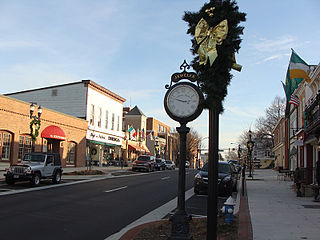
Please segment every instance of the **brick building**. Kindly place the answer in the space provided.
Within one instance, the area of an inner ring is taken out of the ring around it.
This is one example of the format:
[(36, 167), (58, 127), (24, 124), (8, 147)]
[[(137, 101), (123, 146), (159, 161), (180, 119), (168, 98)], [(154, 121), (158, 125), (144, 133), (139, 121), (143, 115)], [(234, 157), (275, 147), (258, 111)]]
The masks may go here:
[[(150, 154), (150, 152), (146, 145), (146, 124), (147, 118), (143, 112), (136, 105), (134, 108), (126, 107), (123, 108), (123, 130), (125, 134), (125, 140), (122, 147), (124, 160), (133, 160), (137, 158), (137, 156), (144, 154)], [(129, 133), (129, 128), (135, 129)], [(134, 131), (137, 136), (132, 137)]]
[(171, 135), (171, 131), (169, 126), (156, 119), (152, 117), (148, 117), (150, 118), (147, 118), (147, 134), (146, 143), (151, 155), (158, 156), (165, 159), (170, 160), (176, 160), (175, 151), (173, 151), (174, 144), (175, 138)]
[(36, 102), (40, 105), (57, 111), (62, 112), (87, 121), (87, 129), (86, 138), (87, 150), (86, 152), (88, 160), (97, 165), (103, 165), (109, 160), (117, 159), (121, 157), (121, 152), (122, 142), (124, 135), (122, 129), (122, 112), (125, 99), (100, 85), (90, 80), (84, 80), (75, 82), (29, 90), (12, 93), (5, 95), (29, 102)]
[[(40, 125), (39, 134), (35, 141), (34, 150), (40, 152), (53, 152), (60, 153), (62, 160), (63, 167), (70, 166), (84, 166), (85, 162), (86, 141), (87, 121), (65, 114), (54, 111), (46, 108), (42, 108), (41, 120)], [(6, 165), (18, 163), (26, 152), (30, 152), (32, 148), (32, 143), (30, 131), (30, 103), (0, 95), (0, 161), (1, 165)]]

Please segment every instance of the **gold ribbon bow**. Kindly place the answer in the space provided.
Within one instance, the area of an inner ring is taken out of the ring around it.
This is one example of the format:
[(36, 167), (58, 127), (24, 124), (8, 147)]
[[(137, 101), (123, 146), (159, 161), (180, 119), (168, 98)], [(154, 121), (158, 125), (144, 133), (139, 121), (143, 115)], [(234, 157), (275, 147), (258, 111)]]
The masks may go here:
[(216, 45), (221, 45), (224, 39), (226, 39), (228, 31), (228, 23), (226, 19), (220, 22), (217, 26), (213, 27), (209, 26), (205, 19), (201, 18), (201, 19), (198, 23), (195, 30), (195, 37), (196, 41), (199, 45), (198, 53), (200, 58), (200, 64), (206, 64), (209, 57), (210, 66), (212, 66), (213, 62), (214, 62), (218, 55), (216, 47)]

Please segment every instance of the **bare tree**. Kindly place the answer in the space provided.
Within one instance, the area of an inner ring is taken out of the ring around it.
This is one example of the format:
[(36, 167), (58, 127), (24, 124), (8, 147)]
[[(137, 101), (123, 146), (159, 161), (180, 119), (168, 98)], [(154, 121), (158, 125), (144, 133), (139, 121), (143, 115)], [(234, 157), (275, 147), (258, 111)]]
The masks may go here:
[(273, 139), (273, 136), (272, 131), (285, 112), (285, 99), (278, 96), (276, 96), (271, 105), (265, 109), (265, 115), (264, 117), (260, 117), (256, 120), (256, 124), (255, 126), (257, 130), (256, 133), (256, 137), (261, 139), (264, 138), (269, 138)]
[[(200, 137), (198, 133), (193, 129), (192, 128), (188, 134), (187, 133), (186, 148), (186, 157), (187, 161), (189, 161), (191, 166), (195, 165), (194, 164), (194, 160), (197, 155), (198, 151), (198, 146), (200, 139)], [(174, 129), (173, 128), (172, 135), (174, 135), (177, 140), (177, 141), (174, 142), (173, 151), (175, 151), (175, 155), (178, 156), (179, 156), (180, 150), (180, 140), (179, 133)], [(178, 160), (177, 163), (178, 165)]]

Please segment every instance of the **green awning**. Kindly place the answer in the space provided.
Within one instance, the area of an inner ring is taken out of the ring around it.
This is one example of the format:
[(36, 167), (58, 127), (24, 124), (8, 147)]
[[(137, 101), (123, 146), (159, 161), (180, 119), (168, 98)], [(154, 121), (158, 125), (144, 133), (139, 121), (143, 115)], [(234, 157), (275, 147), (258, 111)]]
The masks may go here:
[(98, 141), (90, 140), (87, 139), (87, 141), (91, 142), (92, 143), (101, 145), (112, 146), (121, 146), (119, 145), (108, 143)]

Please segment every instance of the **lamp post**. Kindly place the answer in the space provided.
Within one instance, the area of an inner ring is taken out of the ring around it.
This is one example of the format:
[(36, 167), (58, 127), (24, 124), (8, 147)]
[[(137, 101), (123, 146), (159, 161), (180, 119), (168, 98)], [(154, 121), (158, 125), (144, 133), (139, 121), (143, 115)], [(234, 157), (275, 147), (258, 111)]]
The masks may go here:
[(238, 150), (237, 150), (239, 162), (241, 161), (241, 153), (242, 151), (240, 143), (238, 146)]
[(41, 106), (38, 106), (37, 113), (37, 115), (34, 115), (36, 107), (37, 106), (35, 102), (34, 104), (33, 101), (30, 105), (30, 119), (32, 119), (30, 123), (30, 132), (32, 140), (32, 152), (36, 151), (35, 150), (35, 145), (36, 139), (39, 134), (40, 124), (40, 118), (42, 113), (42, 109)]
[(254, 145), (254, 143), (251, 138), (252, 137), (251, 133), (252, 134), (251, 130), (249, 130), (249, 141), (247, 143), (248, 152), (249, 168), (249, 173), (248, 177), (252, 177), (252, 152)]

